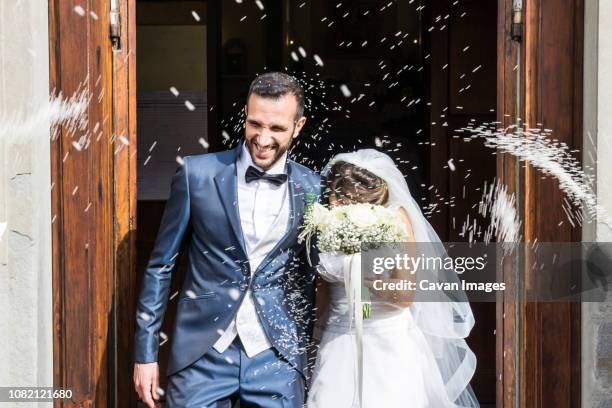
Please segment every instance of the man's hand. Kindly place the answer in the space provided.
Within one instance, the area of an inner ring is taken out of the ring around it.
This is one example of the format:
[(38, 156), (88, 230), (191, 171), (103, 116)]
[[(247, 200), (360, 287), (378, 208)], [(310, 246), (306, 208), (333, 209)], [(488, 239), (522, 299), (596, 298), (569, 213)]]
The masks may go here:
[(159, 399), (158, 386), (159, 388), (159, 367), (157, 362), (151, 363), (135, 363), (134, 368), (134, 382), (135, 388), (141, 400), (150, 408), (154, 408), (158, 405), (156, 403)]

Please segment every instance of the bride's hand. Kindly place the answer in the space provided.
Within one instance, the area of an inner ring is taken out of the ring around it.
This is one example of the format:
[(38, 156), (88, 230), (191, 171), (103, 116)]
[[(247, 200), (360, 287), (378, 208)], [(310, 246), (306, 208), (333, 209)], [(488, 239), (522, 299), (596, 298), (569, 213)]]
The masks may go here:
[(331, 252), (321, 252), (319, 255), (319, 263), (317, 266), (318, 273), (328, 282), (344, 282), (345, 266), (345, 260), (348, 255)]

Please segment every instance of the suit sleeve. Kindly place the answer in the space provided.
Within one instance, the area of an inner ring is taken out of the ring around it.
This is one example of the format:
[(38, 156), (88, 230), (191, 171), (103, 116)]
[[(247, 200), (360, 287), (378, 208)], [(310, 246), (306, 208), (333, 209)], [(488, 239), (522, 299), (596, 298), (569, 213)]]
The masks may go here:
[(184, 235), (190, 221), (190, 207), (189, 186), (187, 172), (187, 157), (185, 157), (183, 163), (176, 171), (172, 179), (170, 196), (166, 204), (152, 253), (144, 273), (136, 314), (136, 322), (134, 348), (134, 361), (138, 363), (149, 363), (158, 361), (159, 337), (159, 331), (162, 323), (168, 300), (172, 275)]

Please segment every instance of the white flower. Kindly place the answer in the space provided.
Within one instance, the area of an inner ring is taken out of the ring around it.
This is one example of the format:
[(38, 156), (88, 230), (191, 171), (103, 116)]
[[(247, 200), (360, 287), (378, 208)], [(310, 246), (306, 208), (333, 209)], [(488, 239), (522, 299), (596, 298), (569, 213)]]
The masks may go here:
[(338, 222), (344, 220), (346, 217), (347, 206), (335, 206), (337, 207), (333, 207), (330, 211), (331, 216), (334, 221), (334, 222)]
[(375, 211), (373, 210), (373, 206), (367, 205), (352, 205), (347, 207), (346, 213), (348, 218), (353, 224), (359, 228), (368, 228), (374, 226), (378, 220)]
[(328, 209), (322, 205), (318, 203), (314, 203), (311, 209), (310, 220), (318, 229), (322, 229), (326, 227), (331, 225), (332, 221), (332, 217)]

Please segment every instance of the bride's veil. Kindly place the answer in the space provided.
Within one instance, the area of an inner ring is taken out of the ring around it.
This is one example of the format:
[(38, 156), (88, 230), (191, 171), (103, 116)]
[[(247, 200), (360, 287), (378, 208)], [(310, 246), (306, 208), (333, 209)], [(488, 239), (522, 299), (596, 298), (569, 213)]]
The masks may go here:
[[(437, 290), (434, 301), (429, 293), (427, 301), (419, 302), (417, 294), (410, 308), (413, 319), (422, 332), (436, 359), (439, 372), (444, 382), (449, 405), (461, 407), (478, 407), (479, 404), (469, 384), (476, 368), (476, 359), (465, 340), (474, 325), (474, 318), (467, 297), (463, 291), (455, 291), (450, 294)], [(445, 251), (438, 236), (423, 214), (410, 192), (405, 178), (388, 155), (373, 149), (363, 149), (354, 152), (338, 154), (328, 162), (322, 172), (323, 179), (328, 176), (334, 162), (344, 161), (369, 171), (384, 180), (387, 184), (389, 192), (389, 206), (403, 207), (408, 213), (417, 245), (421, 248), (422, 243), (427, 243), (438, 255)], [(436, 276), (428, 276), (427, 279), (448, 282), (459, 282), (455, 272), (449, 273), (435, 273)]]

